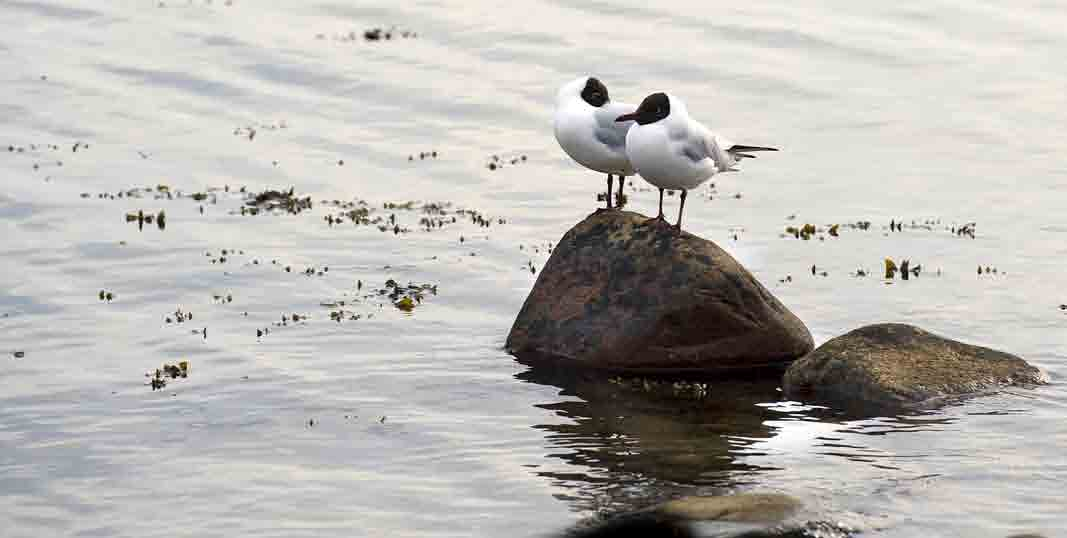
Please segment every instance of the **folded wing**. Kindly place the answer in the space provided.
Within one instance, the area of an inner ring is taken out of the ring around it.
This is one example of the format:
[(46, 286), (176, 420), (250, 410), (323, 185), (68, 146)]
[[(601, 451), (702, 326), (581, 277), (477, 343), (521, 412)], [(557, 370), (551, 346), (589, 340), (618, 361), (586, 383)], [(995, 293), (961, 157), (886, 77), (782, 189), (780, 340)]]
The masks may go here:
[(628, 130), (633, 125), (634, 121), (616, 122), (615, 119), (624, 114), (630, 113), (636, 110), (634, 106), (621, 103), (609, 102), (596, 109), (594, 116), (596, 123), (594, 130), (594, 135), (597, 140), (611, 149), (616, 151), (624, 149)]

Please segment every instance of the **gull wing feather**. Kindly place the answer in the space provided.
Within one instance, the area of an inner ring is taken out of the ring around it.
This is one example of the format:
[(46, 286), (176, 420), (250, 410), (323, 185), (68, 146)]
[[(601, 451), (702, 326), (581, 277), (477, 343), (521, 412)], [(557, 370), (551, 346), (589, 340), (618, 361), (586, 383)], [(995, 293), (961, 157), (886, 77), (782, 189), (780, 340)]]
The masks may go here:
[(695, 163), (708, 159), (712, 160), (717, 170), (721, 172), (732, 171), (736, 160), (727, 152), (723, 150), (718, 137), (702, 126), (697, 125), (689, 130), (690, 135), (683, 141), (681, 151), (684, 155)]
[(594, 116), (596, 123), (594, 130), (594, 138), (614, 151), (624, 150), (627, 132), (634, 123), (633, 121), (619, 122), (614, 121), (617, 117), (634, 111), (635, 107), (623, 103), (609, 102), (596, 109)]

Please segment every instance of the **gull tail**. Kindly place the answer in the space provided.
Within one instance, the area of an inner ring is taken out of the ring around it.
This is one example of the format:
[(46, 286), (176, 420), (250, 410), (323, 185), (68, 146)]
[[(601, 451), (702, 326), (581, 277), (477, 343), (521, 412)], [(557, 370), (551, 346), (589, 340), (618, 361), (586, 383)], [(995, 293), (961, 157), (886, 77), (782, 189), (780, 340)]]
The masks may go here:
[(737, 154), (741, 152), (775, 151), (779, 151), (778, 148), (768, 147), (755, 146), (743, 145), (739, 145), (735, 144), (727, 149), (728, 152)]

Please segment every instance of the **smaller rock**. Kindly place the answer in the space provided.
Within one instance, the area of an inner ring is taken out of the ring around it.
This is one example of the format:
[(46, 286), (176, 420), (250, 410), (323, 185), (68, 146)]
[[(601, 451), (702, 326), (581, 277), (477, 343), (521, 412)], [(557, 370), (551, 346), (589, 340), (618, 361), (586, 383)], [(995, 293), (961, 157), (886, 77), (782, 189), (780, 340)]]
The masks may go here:
[(733, 495), (702, 497), (689, 497), (673, 500), (652, 509), (658, 512), (687, 520), (744, 522), (757, 523), (776, 523), (785, 519), (797, 511), (803, 505), (797, 500), (784, 494), (758, 493), (746, 493)]
[(617, 538), (633, 536), (656, 538), (661, 537), (686, 538), (705, 534), (696, 532), (692, 524), (696, 522), (713, 523), (719, 525), (714, 536), (756, 538), (804, 536), (801, 529), (775, 527), (797, 512), (802, 506), (801, 502), (787, 495), (770, 493), (743, 493), (731, 495), (702, 497), (687, 497), (670, 501), (642, 510), (613, 517), (597, 524), (573, 530), (567, 536), (574, 538)]
[(675, 519), (661, 517), (655, 514), (645, 513), (634, 514), (616, 517), (597, 525), (569, 531), (561, 535), (561, 538), (693, 538), (698, 536), (693, 528), (687, 522)]
[(1048, 383), (1047, 375), (1017, 356), (987, 348), (966, 344), (938, 336), (916, 327), (904, 324), (878, 324), (860, 328), (830, 340), (791, 365), (784, 376), (783, 387), (787, 397), (803, 400), (816, 400), (850, 408), (929, 408), (955, 398), (987, 393), (1008, 385), (1034, 385)]

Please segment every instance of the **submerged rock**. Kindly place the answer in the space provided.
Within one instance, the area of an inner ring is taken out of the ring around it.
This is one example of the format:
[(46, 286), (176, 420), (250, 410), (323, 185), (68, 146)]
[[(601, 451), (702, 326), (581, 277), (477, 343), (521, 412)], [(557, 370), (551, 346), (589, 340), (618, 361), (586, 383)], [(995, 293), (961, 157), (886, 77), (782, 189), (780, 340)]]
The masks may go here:
[(686, 520), (703, 521), (709, 520), (754, 523), (777, 523), (794, 514), (802, 505), (798, 500), (783, 494), (771, 493), (745, 493), (741, 494), (703, 497), (697, 496), (673, 500), (662, 504), (653, 509), (657, 512), (670, 515)]
[(556, 247), (521, 310), (508, 336), (506, 349), (525, 363), (547, 358), (574, 360), (584, 365), (615, 370), (664, 373), (717, 372), (782, 365), (810, 351), (815, 346), (806, 326), (727, 253), (712, 242), (686, 232), (679, 234), (672, 228), (631, 211), (602, 211), (593, 214), (567, 232)]
[(572, 530), (567, 536), (575, 538), (618, 538), (632, 536), (677, 538), (708, 535), (705, 531), (699, 533), (692, 523), (703, 523), (702, 531), (711, 530), (714, 536), (741, 538), (804, 536), (802, 528), (795, 526), (777, 526), (802, 508), (802, 502), (786, 495), (771, 493), (742, 493), (731, 495), (700, 497), (688, 497), (674, 500), (646, 509), (613, 517)]
[(985, 393), (1007, 385), (1030, 385), (1047, 383), (1048, 378), (1042, 371), (1011, 354), (950, 340), (907, 324), (878, 324), (860, 328), (830, 340), (811, 353), (791, 365), (784, 376), (783, 386), (787, 396), (797, 399), (823, 401), (847, 407), (863, 406), (917, 408), (931, 407), (952, 398)]

